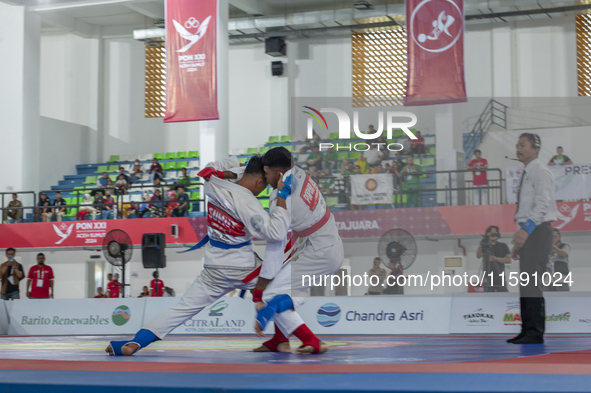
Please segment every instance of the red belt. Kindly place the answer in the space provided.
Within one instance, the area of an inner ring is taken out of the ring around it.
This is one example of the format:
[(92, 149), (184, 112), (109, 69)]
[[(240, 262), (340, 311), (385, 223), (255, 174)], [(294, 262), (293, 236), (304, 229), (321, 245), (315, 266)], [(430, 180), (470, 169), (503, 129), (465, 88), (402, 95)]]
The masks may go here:
[(328, 207), (327, 206), (325, 215), (315, 224), (310, 227), (310, 228), (296, 232), (298, 236), (302, 238), (310, 236), (322, 227), (329, 221), (331, 213)]

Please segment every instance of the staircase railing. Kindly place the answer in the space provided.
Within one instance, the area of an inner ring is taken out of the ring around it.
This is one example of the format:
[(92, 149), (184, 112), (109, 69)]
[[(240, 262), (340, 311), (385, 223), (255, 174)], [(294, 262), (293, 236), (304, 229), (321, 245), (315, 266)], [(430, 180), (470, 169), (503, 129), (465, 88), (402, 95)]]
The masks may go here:
[(468, 137), (464, 142), (463, 147), (465, 156), (465, 164), (467, 164), (470, 160), (475, 151), (481, 142), (484, 136), (492, 124), (495, 124), (506, 129), (507, 127), (507, 106), (493, 99), (491, 99), (487, 104), (478, 119)]

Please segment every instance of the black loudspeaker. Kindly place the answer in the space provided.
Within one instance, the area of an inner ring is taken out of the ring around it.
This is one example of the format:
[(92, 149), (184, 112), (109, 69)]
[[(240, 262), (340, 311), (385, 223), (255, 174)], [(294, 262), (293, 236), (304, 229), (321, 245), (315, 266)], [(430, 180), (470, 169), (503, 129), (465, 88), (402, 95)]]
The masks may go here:
[(285, 56), (286, 54), (286, 45), (284, 39), (280, 37), (273, 37), (265, 39), (265, 53), (269, 55), (274, 57)]
[(280, 61), (273, 61), (271, 64), (272, 75), (275, 76), (282, 76), (283, 74), (283, 63)]
[(142, 238), (142, 262), (145, 269), (160, 269), (166, 267), (166, 261), (165, 250), (166, 246), (165, 235), (164, 233), (145, 233)]

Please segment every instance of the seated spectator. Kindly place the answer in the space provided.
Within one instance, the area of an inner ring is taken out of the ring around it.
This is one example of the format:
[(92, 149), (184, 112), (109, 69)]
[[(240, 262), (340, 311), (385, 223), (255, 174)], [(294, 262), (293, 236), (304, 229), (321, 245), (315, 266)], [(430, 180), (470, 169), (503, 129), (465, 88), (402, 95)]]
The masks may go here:
[(95, 193), (94, 200), (94, 206), (97, 211), (102, 214), (103, 203), (104, 197), (103, 199), (102, 191), (97, 190)]
[(149, 173), (150, 177), (150, 181), (151, 183), (155, 183), (155, 179), (158, 178), (162, 179), (163, 177), (162, 172), (164, 171), (160, 163), (159, 165), (158, 159), (154, 158), (152, 164), (148, 173)]
[(158, 177), (156, 177), (153, 184), (155, 189), (160, 189), (161, 194), (165, 194), (164, 193), (168, 188), (163, 186), (166, 184)]
[[(23, 213), (23, 209), (13, 209), (11, 210), (3, 210), (3, 222), (7, 224), (8, 222), (8, 218), (12, 218), (16, 224), (21, 218)], [(18, 200), (18, 196), (15, 192), (12, 195), (12, 201), (10, 201), (6, 207), (10, 208), (23, 207), (22, 202)]]
[(117, 180), (115, 184), (116, 189), (119, 190), (127, 189), (129, 185), (128, 181), (126, 179), (126, 175), (122, 174), (119, 174)]
[(137, 211), (137, 206), (131, 202), (131, 197), (128, 193), (127, 189), (123, 189), (123, 194), (119, 196), (118, 201), (118, 213), (120, 214), (120, 218), (124, 218), (125, 219), (129, 218), (129, 215)]
[(365, 160), (370, 167), (372, 167), (378, 163), (379, 163), (383, 156), (383, 154), (378, 150), (376, 145), (372, 143), (369, 143), (369, 150), (363, 152), (363, 157), (364, 155)]
[(307, 138), (305, 141), (306, 145), (303, 146), (300, 150), (300, 154), (306, 154), (312, 151), (313, 147), (314, 146), (318, 144), (319, 141), (320, 143), (321, 138), (313, 129), (313, 137), (309, 139)]
[(322, 165), (323, 169), (328, 167), (332, 171), (336, 170), (337, 168), (338, 159), (338, 155), (331, 146), (328, 150), (328, 152), (323, 155), (322, 161)]
[(109, 180), (110, 180), (109, 176), (107, 172), (104, 172), (102, 176), (102, 177), (97, 179), (97, 187), (104, 188), (109, 186)]
[(323, 176), (319, 179), (319, 183), (318, 185), (322, 194), (325, 195), (329, 195), (335, 192), (335, 177), (332, 173), (329, 167), (326, 167), (324, 171)]
[(93, 297), (96, 298), (108, 298), (104, 293), (102, 287), (97, 287), (97, 295)]
[(39, 196), (39, 201), (35, 210), (36, 211), (35, 216), (35, 221), (50, 222), (46, 215), (50, 214), (51, 208), (48, 206), (51, 206), (51, 202), (45, 193), (41, 192)]
[(374, 142), (374, 143), (379, 144), (381, 144), (378, 149), (381, 155), (381, 159), (384, 160), (389, 158), (389, 154), (390, 152), (387, 147), (388, 146), (388, 142), (382, 133)]
[(557, 148), (557, 155), (553, 156), (549, 162), (548, 165), (573, 165), (572, 161), (571, 160), (568, 156), (564, 155), (563, 154), (563, 148), (559, 145)]
[(366, 158), (363, 154), (361, 155), (360, 155), (355, 163), (355, 165), (360, 167), (361, 173), (362, 174), (368, 174), (369, 172), (369, 165), (367, 162)]
[(133, 167), (130, 174), (131, 180), (131, 184), (132, 184), (140, 180), (140, 176), (143, 174), (143, 170), (141, 162), (137, 158), (134, 162)]
[(406, 185), (406, 190), (410, 191), (407, 198), (407, 207), (420, 207), (420, 192), (417, 191), (420, 190), (420, 176), (422, 175), (423, 171), (420, 165), (414, 163), (414, 159), (412, 155), (408, 157), (407, 165), (404, 168), (402, 172), (403, 180)]
[(150, 214), (152, 218), (164, 217), (163, 198), (160, 189), (156, 188), (153, 195), (150, 199), (150, 203), (147, 210)]
[(163, 296), (164, 288), (165, 287), (163, 281), (159, 279), (159, 274), (156, 270), (153, 273), (153, 278), (154, 278), (150, 283), (150, 297), (161, 297)]
[(165, 213), (166, 217), (172, 217), (173, 213), (173, 212), (179, 205), (177, 201), (177, 195), (175, 191), (168, 191), (166, 194), (166, 200), (170, 201), (165, 204)]
[(142, 218), (144, 214), (148, 213), (149, 203), (150, 202), (152, 197), (148, 192), (149, 191), (144, 191), (143, 195), (142, 202), (138, 207), (136, 213), (138, 217), (138, 218)]
[(401, 155), (408, 155), (412, 154), (412, 148), (410, 136), (407, 135), (406, 138), (408, 138), (401, 143), (401, 144), (403, 148), (400, 152)]
[(348, 158), (346, 157), (342, 159), (341, 164), (341, 172), (345, 172), (347, 169), (350, 163)]
[(110, 191), (111, 190), (105, 190), (105, 195), (103, 199), (102, 204), (101, 215), (103, 220), (109, 219), (109, 218), (113, 217), (114, 213), (115, 202), (113, 197), (111, 196)]
[(190, 204), (189, 200), (189, 196), (185, 191), (183, 187), (179, 186), (177, 188), (179, 205), (173, 210), (173, 215), (176, 217), (184, 217), (187, 215), (189, 208), (189, 204)]
[(55, 214), (56, 220), (56, 221), (61, 222), (63, 218), (66, 213), (66, 201), (62, 198), (61, 193), (62, 192), (58, 191), (56, 193), (56, 198), (53, 203), (54, 208), (52, 212), (51, 209), (47, 216), (48, 217), (48, 221), (51, 221), (53, 215), (54, 216)]
[[(377, 256), (374, 260), (372, 268), (368, 271), (367, 275), (369, 276), (370, 284), (368, 291), (368, 295), (382, 295), (384, 281), (387, 275), (386, 270), (381, 267), (381, 259)], [(370, 283), (372, 282), (376, 283), (376, 279), (372, 280), (371, 278), (375, 276), (378, 278), (378, 283), (374, 285)]]
[(123, 175), (124, 178), (126, 182), (127, 182), (129, 186), (130, 184), (131, 186), (132, 182), (131, 178), (127, 175), (125, 173), (125, 169), (122, 167), (119, 168), (119, 173), (118, 177), (119, 179), (119, 175)]
[(189, 184), (191, 183), (191, 179), (187, 172), (187, 170), (188, 169), (184, 168), (182, 169), (182, 173), (177, 180), (177, 190), (179, 184)]
[(315, 166), (311, 166), (308, 171), (310, 176), (315, 183), (318, 184), (321, 176), (321, 172), (320, 174)]
[(96, 219), (97, 210), (93, 205), (93, 201), (89, 194), (84, 194), (83, 201), (82, 199), (81, 205), (83, 205), (79, 207), (78, 212), (76, 216), (77, 219), (84, 220), (86, 215), (91, 214), (92, 214), (92, 220)]
[(148, 286), (143, 286), (143, 288), (142, 293), (138, 296), (139, 298), (146, 297), (150, 297), (150, 293), (148, 289)]
[(374, 174), (379, 174), (384, 172), (383, 168), (381, 164), (382, 163), (378, 163), (372, 168), (371, 173)]
[(355, 164), (351, 162), (347, 161), (347, 166), (344, 166), (342, 172), (343, 170), (343, 175), (351, 175), (355, 174)]
[(411, 153), (414, 154), (418, 155), (425, 154), (425, 141), (423, 137), (421, 137), (421, 133), (420, 131), (416, 131), (416, 135), (417, 139), (415, 140), (410, 140), (411, 148)]
[(316, 145), (312, 147), (312, 152), (308, 155), (307, 160), (308, 166), (310, 167), (315, 166), (318, 171), (322, 170), (323, 154), (319, 151), (319, 147), (320, 146)]

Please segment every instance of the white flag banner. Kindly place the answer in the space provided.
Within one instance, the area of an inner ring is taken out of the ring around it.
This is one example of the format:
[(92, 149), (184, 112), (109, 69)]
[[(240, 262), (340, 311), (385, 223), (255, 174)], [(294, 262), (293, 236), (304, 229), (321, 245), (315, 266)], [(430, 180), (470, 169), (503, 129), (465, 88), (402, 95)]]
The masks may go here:
[[(584, 164), (580, 165), (563, 165), (548, 166), (554, 175), (555, 179), (555, 200), (561, 201), (587, 199), (591, 198), (591, 164)], [(517, 203), (517, 192), (523, 171), (523, 167), (508, 167), (506, 170), (506, 193), (507, 203)]]
[(365, 175), (351, 175), (351, 192), (352, 196), (351, 200), (351, 204), (356, 205), (387, 204), (392, 204), (393, 196), (393, 180), (391, 174), (369, 174)]

